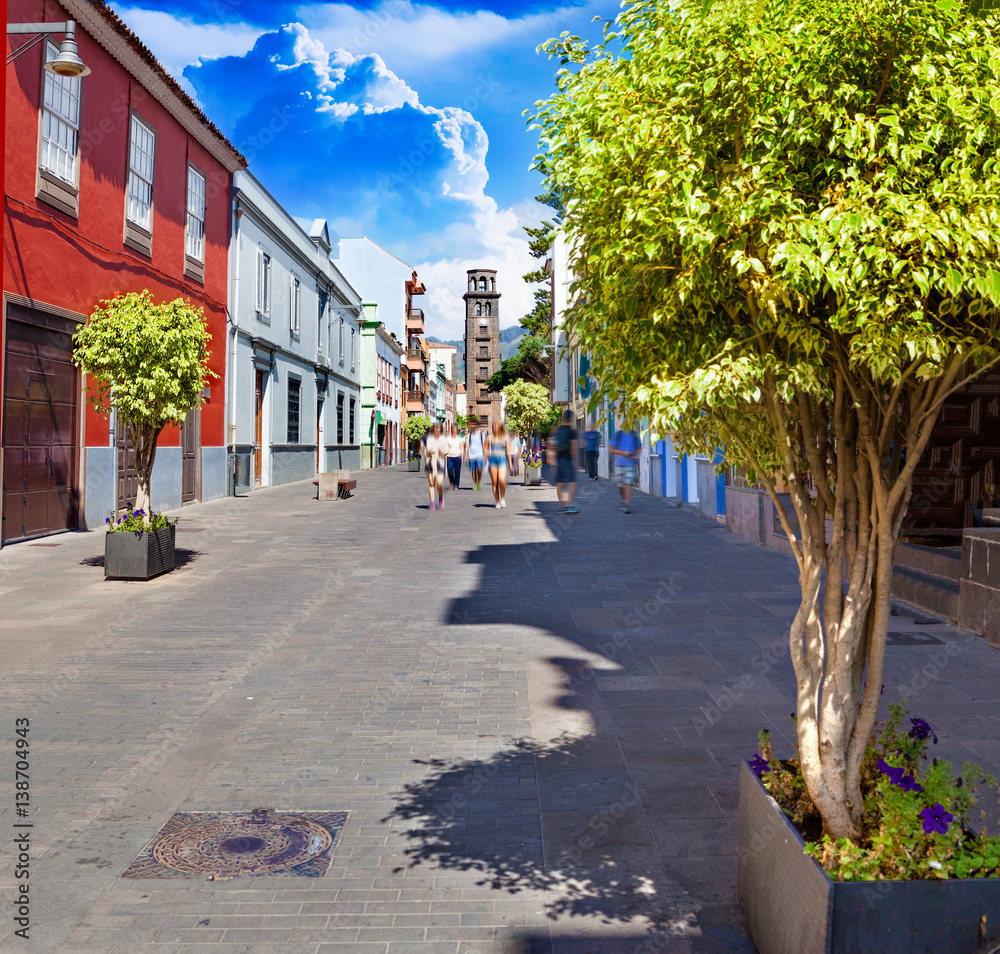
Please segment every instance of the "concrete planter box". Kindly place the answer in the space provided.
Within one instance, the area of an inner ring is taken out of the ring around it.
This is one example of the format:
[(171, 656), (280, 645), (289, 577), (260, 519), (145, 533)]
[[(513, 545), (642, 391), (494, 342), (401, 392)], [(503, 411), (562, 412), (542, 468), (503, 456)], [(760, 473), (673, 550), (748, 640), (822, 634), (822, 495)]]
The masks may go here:
[(410, 472), (418, 472), (420, 468), (420, 463), (419, 459), (417, 460), (411, 460), (407, 461), (407, 470)]
[(105, 546), (105, 580), (148, 580), (175, 569), (175, 525), (157, 531), (140, 534), (132, 532), (107, 532)]
[(813, 859), (805, 855), (803, 839), (744, 761), (740, 769), (739, 834), (737, 887), (739, 900), (752, 938), (760, 954), (912, 954), (923, 951), (938, 954), (968, 954), (977, 949), (980, 919), (985, 914), (991, 935), (1000, 917), (1000, 879), (929, 881), (833, 882)]
[(542, 482), (541, 473), (541, 466), (531, 466), (525, 468), (524, 477), (524, 486), (540, 486)]

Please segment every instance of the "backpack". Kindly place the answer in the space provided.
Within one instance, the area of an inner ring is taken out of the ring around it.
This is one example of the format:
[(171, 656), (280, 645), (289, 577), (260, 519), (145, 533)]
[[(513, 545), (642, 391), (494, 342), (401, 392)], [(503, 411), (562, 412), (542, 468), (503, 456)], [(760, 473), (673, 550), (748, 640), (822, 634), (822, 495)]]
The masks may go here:
[(564, 453), (569, 451), (571, 447), (570, 429), (568, 425), (561, 425), (556, 432), (555, 443), (555, 448), (558, 453)]

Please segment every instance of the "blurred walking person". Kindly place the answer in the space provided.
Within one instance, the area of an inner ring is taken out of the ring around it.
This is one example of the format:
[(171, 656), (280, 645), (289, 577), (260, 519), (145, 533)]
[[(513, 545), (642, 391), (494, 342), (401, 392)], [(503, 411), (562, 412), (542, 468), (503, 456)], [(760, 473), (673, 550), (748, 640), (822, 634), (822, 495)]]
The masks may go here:
[(470, 423), (468, 436), (466, 440), (464, 457), (469, 465), (470, 473), (473, 484), (473, 489), (477, 490), (481, 489), (483, 467), (485, 452), (485, 436), (476, 423)]
[(494, 422), (491, 428), (491, 433), (487, 448), (489, 464), (489, 470), (496, 509), (506, 508), (505, 496), (507, 471), (510, 454), (510, 450), (504, 423)]
[(519, 476), (519, 471), (520, 457), (523, 444), (519, 435), (511, 433), (508, 435), (510, 455), (510, 474), (513, 476)]
[(630, 427), (617, 430), (610, 451), (615, 463), (615, 469), (621, 501), (621, 509), (623, 513), (629, 514), (633, 487), (637, 474), (638, 455), (640, 446), (638, 437), (634, 429)]
[(426, 437), (423, 446), (424, 469), (428, 479), (428, 486), (430, 501), (430, 510), (443, 509), (443, 488), (448, 448), (448, 441), (443, 435), (443, 430), (441, 422), (434, 422), (431, 433)]
[(556, 490), (561, 511), (565, 513), (579, 513), (579, 509), (573, 505), (576, 488), (575, 462), (577, 458), (578, 450), (577, 432), (573, 425), (573, 412), (567, 408), (563, 414), (562, 423), (556, 431), (552, 440), (549, 444), (550, 463), (554, 463), (556, 468)]
[(463, 455), (465, 442), (458, 429), (457, 425), (452, 423), (448, 440), (448, 445), (446, 465), (450, 489), (455, 490), (459, 489)]
[(584, 435), (584, 444), (586, 467), (588, 475), (592, 481), (596, 481), (598, 477), (599, 443), (599, 433), (595, 424), (591, 423)]

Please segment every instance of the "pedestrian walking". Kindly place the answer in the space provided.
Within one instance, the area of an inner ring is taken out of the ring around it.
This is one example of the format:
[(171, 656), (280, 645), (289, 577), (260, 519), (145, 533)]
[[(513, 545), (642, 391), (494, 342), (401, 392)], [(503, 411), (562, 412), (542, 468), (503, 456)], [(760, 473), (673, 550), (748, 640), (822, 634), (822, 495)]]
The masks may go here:
[(573, 426), (573, 415), (571, 409), (566, 409), (563, 415), (562, 423), (556, 431), (553, 439), (549, 444), (550, 463), (554, 463), (556, 470), (556, 483), (557, 497), (562, 513), (579, 513), (579, 509), (573, 505), (576, 488), (575, 461), (577, 457), (578, 449), (577, 431)]
[(621, 509), (623, 513), (630, 514), (630, 505), (633, 485), (636, 478), (639, 447), (640, 446), (638, 437), (633, 428), (625, 428), (617, 430), (610, 449), (612, 457), (615, 463), (615, 470), (621, 501)]
[(465, 458), (469, 466), (473, 489), (477, 490), (481, 489), (485, 449), (485, 435), (476, 423), (470, 423), (468, 436), (465, 445)]
[(505, 427), (502, 422), (493, 422), (487, 448), (489, 464), (489, 470), (496, 509), (506, 508), (505, 494), (506, 486), (506, 479), (510, 454), (510, 450)]
[(428, 479), (428, 488), (430, 500), (430, 510), (443, 509), (444, 504), (443, 495), (444, 478), (448, 448), (448, 441), (443, 435), (443, 428), (441, 422), (434, 422), (431, 432), (426, 438), (423, 444), (424, 471)]
[(592, 422), (588, 429), (584, 434), (584, 443), (586, 467), (588, 475), (592, 481), (596, 481), (598, 477), (599, 441), (599, 433)]
[(458, 426), (452, 423), (448, 440), (448, 446), (446, 464), (450, 489), (455, 490), (460, 489), (460, 480), (465, 439), (459, 434)]
[(522, 447), (522, 442), (518, 434), (509, 433), (508, 436), (510, 455), (510, 474), (517, 477), (519, 473), (520, 458)]

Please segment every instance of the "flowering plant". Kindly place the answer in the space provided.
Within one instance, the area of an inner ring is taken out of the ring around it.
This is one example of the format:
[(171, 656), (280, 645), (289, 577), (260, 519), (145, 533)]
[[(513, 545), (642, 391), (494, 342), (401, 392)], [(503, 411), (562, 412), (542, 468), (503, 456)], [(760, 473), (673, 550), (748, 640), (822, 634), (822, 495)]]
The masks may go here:
[(421, 459), (421, 454), (418, 452), (411, 452), (407, 455), (407, 461), (417, 461)]
[(531, 449), (526, 446), (521, 453), (521, 457), (526, 467), (538, 467), (542, 465), (543, 461), (543, 456), (540, 450)]
[(108, 516), (105, 521), (109, 532), (136, 532), (141, 539), (144, 532), (154, 532), (177, 524), (179, 517), (171, 520), (162, 513), (151, 511), (147, 514), (143, 508), (134, 509), (130, 502), (124, 514), (115, 520)]
[(986, 835), (984, 811), (979, 832), (968, 827), (979, 785), (997, 788), (997, 781), (967, 761), (960, 776), (955, 776), (949, 763), (935, 758), (928, 760), (928, 745), (939, 740), (930, 725), (921, 718), (909, 718), (909, 730), (904, 725), (907, 713), (904, 704), (891, 705), (889, 718), (878, 726), (866, 751), (861, 780), (865, 824), (860, 842), (821, 835), (822, 819), (807, 794), (798, 759), (780, 760), (775, 758), (767, 730), (760, 733), (759, 750), (749, 765), (807, 841), (805, 852), (815, 858), (835, 881), (898, 880), (1000, 877), (1000, 835)]

